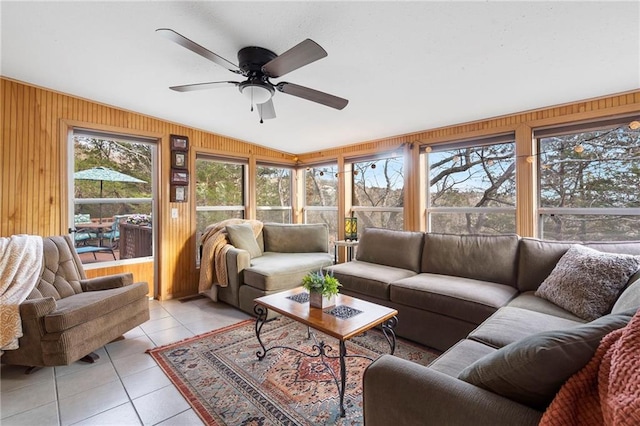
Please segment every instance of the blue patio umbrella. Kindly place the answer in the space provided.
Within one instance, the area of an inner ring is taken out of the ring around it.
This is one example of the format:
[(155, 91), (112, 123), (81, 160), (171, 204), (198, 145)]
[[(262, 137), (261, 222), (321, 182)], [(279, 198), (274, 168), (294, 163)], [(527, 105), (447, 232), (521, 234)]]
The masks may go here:
[[(103, 181), (119, 182), (142, 183), (147, 183), (144, 181), (139, 179), (117, 171), (106, 167), (99, 166), (93, 168), (80, 171), (74, 173), (74, 179), (83, 180), (95, 180), (100, 181), (100, 198), (102, 198), (103, 192)], [(100, 222), (102, 218), (101, 209), (101, 204), (99, 205), (100, 211)]]

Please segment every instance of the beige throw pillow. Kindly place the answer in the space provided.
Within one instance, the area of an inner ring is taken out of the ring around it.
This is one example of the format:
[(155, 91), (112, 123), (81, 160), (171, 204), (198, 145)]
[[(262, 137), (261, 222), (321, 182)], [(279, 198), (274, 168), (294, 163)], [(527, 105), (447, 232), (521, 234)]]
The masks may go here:
[(580, 245), (573, 245), (561, 258), (551, 273), (539, 287), (535, 295), (545, 299), (586, 320), (593, 320), (607, 313), (630, 278), (640, 267), (640, 257), (622, 254), (615, 254), (602, 252)]
[(248, 251), (251, 258), (254, 258), (262, 256), (262, 252), (254, 235), (253, 230), (250, 224), (246, 223), (245, 224), (229, 225), (226, 226), (226, 231), (229, 236), (230, 244), (239, 249)]

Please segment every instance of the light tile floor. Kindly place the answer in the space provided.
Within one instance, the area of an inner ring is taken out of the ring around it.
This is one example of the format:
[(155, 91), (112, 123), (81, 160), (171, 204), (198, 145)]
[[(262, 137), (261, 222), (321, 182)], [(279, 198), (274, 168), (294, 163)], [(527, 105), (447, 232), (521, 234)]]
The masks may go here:
[(95, 364), (77, 362), (69, 366), (44, 368), (30, 375), (24, 375), (24, 367), (2, 365), (0, 372), (0, 422), (1, 426), (24, 425), (35, 426), (68, 425), (203, 425), (199, 418), (149, 355), (145, 353), (146, 349), (163, 345), (235, 323), (251, 317), (224, 303), (215, 303), (207, 298), (197, 298), (186, 301), (172, 300), (164, 302), (150, 301), (150, 320), (125, 334), (125, 339), (111, 343), (95, 352), (101, 356)]

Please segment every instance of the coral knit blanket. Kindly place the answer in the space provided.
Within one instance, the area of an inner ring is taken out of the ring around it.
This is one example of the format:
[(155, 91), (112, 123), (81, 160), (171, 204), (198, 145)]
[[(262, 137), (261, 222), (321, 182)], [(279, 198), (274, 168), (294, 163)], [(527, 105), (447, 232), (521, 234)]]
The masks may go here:
[(16, 235), (9, 237), (0, 237), (0, 354), (6, 350), (13, 350), (18, 348), (18, 339), (23, 335), (22, 330), (19, 305), (26, 299), (38, 282), (43, 267), (43, 241), (40, 236)]
[(249, 223), (252, 227), (255, 237), (259, 234), (262, 229), (262, 222), (253, 220), (237, 219), (229, 219), (208, 226), (205, 230), (201, 239), (203, 248), (200, 265), (199, 294), (206, 294), (214, 300), (217, 300), (217, 286), (226, 287), (228, 284), (228, 280), (226, 262), (226, 254), (231, 247), (234, 247), (229, 244), (228, 236), (225, 226), (244, 223)]
[(606, 425), (635, 426), (640, 425), (640, 309), (626, 327), (614, 331), (603, 338), (592, 360), (581, 370), (572, 376), (562, 387), (542, 417), (540, 425), (581, 425)]

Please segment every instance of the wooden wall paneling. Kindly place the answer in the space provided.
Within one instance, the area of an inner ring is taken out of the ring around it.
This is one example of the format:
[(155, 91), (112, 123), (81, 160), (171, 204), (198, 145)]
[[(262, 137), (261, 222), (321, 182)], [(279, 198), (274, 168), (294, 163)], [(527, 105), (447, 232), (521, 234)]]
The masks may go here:
[[(275, 161), (290, 161), (291, 155), (238, 140), (193, 129), (147, 116), (25, 84), (1, 77), (2, 107), (2, 135), (0, 183), (0, 235), (6, 236), (19, 233), (49, 235), (66, 233), (68, 219), (67, 208), (66, 179), (63, 174), (66, 157), (62, 146), (67, 140), (60, 134), (63, 120), (86, 122), (92, 126), (116, 128), (126, 133), (136, 134), (144, 132), (162, 135), (159, 170), (161, 183), (158, 198), (159, 238), (157, 242), (160, 286), (160, 298), (176, 297), (195, 293), (197, 289), (197, 271), (195, 263), (193, 196), (185, 203), (179, 203), (179, 218), (171, 221), (168, 188), (169, 158), (167, 145), (169, 133), (182, 134), (190, 138), (192, 149), (214, 150), (220, 153), (237, 157), (261, 156), (271, 158)], [(522, 125), (532, 128), (556, 125), (640, 112), (640, 90), (628, 93), (608, 96), (445, 127), (298, 155), (300, 164), (338, 160), (340, 170), (344, 170), (345, 160), (369, 153), (393, 151), (403, 143), (417, 140), (428, 144), (504, 132)], [(410, 220), (415, 225), (415, 217), (423, 215), (419, 203), (421, 195), (411, 194), (409, 198)], [(530, 234), (534, 226), (526, 214), (518, 212), (519, 229), (524, 233)], [(529, 205), (523, 209), (530, 212), (535, 190), (520, 188)], [(343, 202), (338, 208), (341, 221), (350, 206)], [(347, 198), (344, 174), (341, 174), (340, 187)], [(522, 150), (521, 144), (532, 143), (519, 136), (517, 149)], [(410, 183), (412, 192), (418, 191), (414, 180)], [(412, 154), (411, 165), (415, 169), (416, 160)], [(97, 274), (105, 272), (99, 269), (91, 272)]]
[[(134, 135), (154, 133), (161, 136), (159, 156), (160, 190), (158, 194), (158, 238), (157, 245), (160, 283), (160, 299), (193, 294), (197, 291), (197, 271), (195, 267), (195, 239), (193, 235), (192, 202), (178, 203), (179, 217), (175, 222), (167, 218), (171, 211), (168, 194), (169, 156), (164, 150), (170, 133), (188, 135), (194, 149), (205, 143), (215, 146), (223, 145), (236, 154), (246, 154), (256, 149), (254, 145), (221, 136), (210, 134), (173, 123), (47, 90), (1, 77), (0, 81), (2, 105), (2, 142), (0, 162), (2, 166), (0, 188), (0, 235), (7, 236), (19, 233), (46, 235), (66, 234), (68, 225), (66, 165), (66, 137), (62, 127), (78, 123), (99, 130), (111, 130)], [(91, 275), (125, 271), (136, 267), (131, 264), (106, 268), (89, 269)], [(261, 147), (258, 151), (263, 156), (281, 160), (285, 157), (283, 153)], [(152, 273), (145, 273), (147, 278), (152, 277)]]

